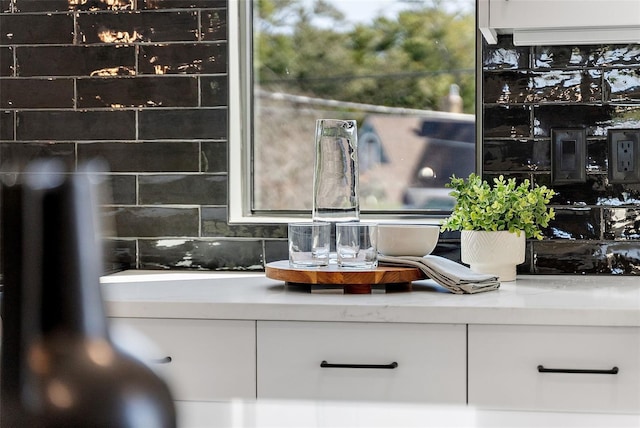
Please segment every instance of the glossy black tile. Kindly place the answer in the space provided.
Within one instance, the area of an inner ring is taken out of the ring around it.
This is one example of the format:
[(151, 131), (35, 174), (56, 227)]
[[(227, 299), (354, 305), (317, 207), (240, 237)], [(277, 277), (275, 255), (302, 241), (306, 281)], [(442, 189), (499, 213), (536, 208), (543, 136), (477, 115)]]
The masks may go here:
[(2, 164), (2, 170), (6, 172), (22, 172), (28, 163), (36, 159), (46, 158), (51, 159), (55, 158), (60, 161), (66, 166), (68, 170), (72, 170), (75, 166), (75, 144), (59, 142), (55, 144), (45, 143), (22, 142), (0, 143), (0, 164)]
[(227, 205), (227, 175), (214, 175), (194, 174), (190, 175), (176, 174), (155, 174), (151, 175), (140, 175), (138, 179), (138, 202), (143, 205), (176, 204), (207, 205)]
[(16, 5), (16, 11), (21, 12), (54, 12), (70, 10), (81, 11), (97, 10), (108, 11), (112, 11), (129, 10), (133, 9), (136, 0), (14, 0)]
[(482, 60), (482, 65), (484, 70), (529, 69), (529, 61), (530, 47), (517, 47), (513, 45), (511, 36), (502, 36), (496, 45), (488, 45), (483, 39)]
[(115, 225), (117, 237), (175, 237), (198, 236), (199, 226), (198, 208), (152, 207), (137, 206), (133, 207), (108, 207), (104, 209), (104, 216)]
[(608, 167), (608, 155), (607, 157), (608, 148), (606, 139), (599, 139), (595, 140), (587, 140), (587, 152), (586, 167), (588, 172), (591, 173), (606, 172)]
[(74, 24), (72, 14), (53, 14), (33, 15), (11, 14), (0, 15), (0, 45), (39, 44), (72, 44), (74, 36)]
[(202, 207), (202, 236), (209, 237), (244, 237), (248, 238), (252, 237), (267, 238), (273, 239), (278, 238), (287, 238), (287, 224), (228, 224), (228, 213), (226, 207)]
[(483, 86), (483, 99), (485, 104), (495, 103), (508, 104), (525, 103), (529, 94), (529, 86), (530, 80), (528, 71), (504, 71), (500, 72), (486, 73), (484, 77)]
[(78, 108), (107, 107), (117, 108), (128, 107), (197, 107), (199, 102), (198, 83), (197, 77), (173, 77), (165, 76), (160, 78), (156, 77), (135, 77), (101, 78), (78, 79), (76, 84), (78, 99)]
[(195, 142), (177, 141), (175, 142), (143, 142), (137, 143), (125, 142), (119, 143), (109, 142), (86, 143), (78, 145), (78, 160), (81, 161), (99, 156), (106, 161), (111, 171), (116, 172), (199, 172), (199, 144)]
[(200, 78), (201, 82), (201, 105), (205, 107), (226, 106), (228, 102), (228, 80), (226, 76), (204, 76)]
[(164, 110), (156, 109), (141, 110), (139, 114), (139, 139), (222, 139), (227, 137), (227, 109), (207, 109), (201, 108), (197, 109)]
[(602, 135), (606, 135), (606, 125), (615, 115), (614, 107), (607, 105), (588, 105), (570, 104), (568, 105), (546, 105), (534, 106), (534, 114), (535, 118), (534, 135), (537, 137), (549, 137), (551, 128), (574, 128), (585, 127), (587, 136)]
[(0, 108), (66, 108), (70, 109), (74, 107), (74, 83), (72, 79), (26, 79), (13, 78), (0, 80)]
[(105, 263), (105, 273), (112, 273), (128, 269), (133, 269), (137, 268), (136, 263), (136, 240), (104, 239), (104, 244), (103, 248)]
[(11, 12), (12, 10), (12, 0), (0, 0), (0, 13)]
[(17, 112), (16, 138), (20, 140), (61, 140), (65, 141), (86, 140), (132, 140), (136, 137), (135, 126), (135, 111), (83, 111), (27, 110)]
[[(0, 77), (9, 77), (13, 75), (13, 49), (10, 47), (0, 47)], [(2, 93), (0, 91), (0, 97), (2, 97)]]
[(553, 204), (566, 205), (597, 205), (599, 198), (606, 197), (611, 194), (611, 189), (608, 185), (606, 175), (600, 174), (587, 174), (585, 183), (572, 183), (560, 185), (556, 184), (551, 186), (556, 193), (553, 199)]
[(14, 127), (14, 113), (11, 111), (0, 111), (0, 140), (5, 141), (15, 140)]
[(226, 43), (216, 43), (179, 44), (149, 45), (140, 45), (140, 49), (138, 71), (143, 74), (165, 74), (226, 73), (227, 65)]
[(193, 11), (153, 12), (141, 12), (123, 12), (114, 14), (96, 13), (80, 13), (77, 18), (78, 38), (84, 44), (107, 43), (115, 43), (128, 44), (138, 42), (193, 41), (197, 41), (199, 36), (198, 31), (199, 26), (197, 13)]
[(548, 227), (544, 229), (543, 234), (546, 238), (552, 239), (571, 240), (595, 240), (602, 239), (601, 222), (601, 208), (579, 207), (554, 207), (555, 217), (550, 223)]
[(640, 61), (640, 44), (634, 44), (630, 45), (620, 45), (602, 46), (596, 64), (599, 66), (607, 67), (622, 66), (636, 66)]
[(228, 172), (227, 143), (225, 142), (203, 142), (201, 145), (201, 171), (211, 173)]
[(585, 45), (579, 45), (575, 46), (537, 46), (533, 47), (533, 69), (553, 69), (594, 67), (602, 56), (602, 47), (598, 45), (593, 46)]
[(137, 194), (136, 175), (112, 175), (110, 178), (110, 184), (111, 186), (106, 195), (109, 200), (106, 204), (125, 205), (135, 205), (137, 201)]
[(612, 240), (636, 240), (640, 239), (640, 210), (637, 205), (633, 208), (608, 208), (604, 210), (604, 216), (605, 238)]
[(485, 138), (510, 137), (510, 138), (527, 137), (531, 136), (531, 115), (529, 106), (489, 106), (485, 105), (483, 117), (483, 134)]
[(288, 260), (288, 240), (265, 240), (265, 263), (269, 263), (284, 260)]
[(227, 40), (227, 28), (226, 9), (218, 9), (216, 10), (206, 10), (201, 13), (201, 40), (206, 41), (212, 41)]
[(611, 269), (608, 265), (606, 258), (606, 244), (595, 242), (546, 241), (539, 241), (533, 243), (535, 257), (534, 268), (534, 272), (538, 274), (602, 274), (611, 273)]
[(264, 267), (261, 241), (235, 241), (226, 239), (222, 240), (174, 239), (162, 239), (158, 240), (139, 240), (139, 257), (141, 269), (186, 269), (209, 270), (241, 270), (262, 271)]
[(227, 4), (227, 0), (138, 0), (138, 9), (162, 9), (185, 8), (226, 8)]
[(505, 172), (510, 171), (525, 171), (550, 170), (551, 165), (550, 158), (550, 140), (503, 140), (493, 141), (489, 140), (484, 142), (483, 147), (483, 170), (488, 172), (501, 171)]
[(604, 75), (606, 100), (614, 102), (640, 102), (640, 70), (632, 68), (625, 68), (623, 69), (616, 69), (606, 70)]
[(17, 75), (22, 77), (35, 76), (124, 76), (136, 74), (135, 65), (136, 52), (134, 46), (26, 46), (16, 48)]

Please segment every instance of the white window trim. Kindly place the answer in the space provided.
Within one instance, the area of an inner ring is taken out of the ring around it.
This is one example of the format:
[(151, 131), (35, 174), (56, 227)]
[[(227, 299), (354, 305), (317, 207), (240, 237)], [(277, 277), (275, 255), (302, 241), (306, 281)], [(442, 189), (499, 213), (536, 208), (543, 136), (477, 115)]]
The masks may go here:
[[(285, 214), (268, 216), (262, 213), (258, 214), (253, 213), (251, 207), (251, 157), (249, 152), (252, 126), (251, 104), (252, 90), (251, 73), (242, 66), (251, 63), (253, 30), (249, 19), (252, 0), (229, 0), (227, 13), (228, 37), (228, 161), (228, 223), (276, 224), (287, 223), (311, 217), (311, 212), (308, 216)], [(369, 215), (361, 213), (361, 217), (374, 221), (387, 222), (407, 218), (413, 223), (439, 224), (446, 216), (417, 216), (399, 213)]]

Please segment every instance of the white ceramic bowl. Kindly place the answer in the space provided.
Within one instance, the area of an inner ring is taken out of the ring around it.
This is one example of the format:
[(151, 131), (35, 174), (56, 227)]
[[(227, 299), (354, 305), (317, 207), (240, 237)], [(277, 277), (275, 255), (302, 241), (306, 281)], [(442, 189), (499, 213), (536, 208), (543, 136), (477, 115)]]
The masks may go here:
[(438, 225), (406, 224), (378, 224), (378, 253), (389, 256), (415, 256), (420, 257), (430, 254), (434, 249), (438, 241), (440, 228)]

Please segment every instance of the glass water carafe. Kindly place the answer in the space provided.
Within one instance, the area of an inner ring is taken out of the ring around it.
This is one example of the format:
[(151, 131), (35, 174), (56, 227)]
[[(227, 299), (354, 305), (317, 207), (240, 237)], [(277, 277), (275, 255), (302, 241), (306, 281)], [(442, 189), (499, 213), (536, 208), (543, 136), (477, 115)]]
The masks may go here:
[(316, 221), (343, 222), (359, 220), (358, 171), (357, 148), (357, 125), (355, 120), (318, 119), (316, 123), (315, 144), (315, 163), (313, 193), (313, 206), (312, 219)]

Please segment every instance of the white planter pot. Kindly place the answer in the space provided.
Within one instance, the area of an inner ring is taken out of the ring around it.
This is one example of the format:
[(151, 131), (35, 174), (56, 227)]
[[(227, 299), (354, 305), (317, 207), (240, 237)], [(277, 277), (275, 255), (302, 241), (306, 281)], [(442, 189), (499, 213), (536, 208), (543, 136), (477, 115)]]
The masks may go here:
[(498, 276), (501, 282), (515, 281), (516, 277), (516, 266), (525, 261), (525, 254), (526, 240), (524, 232), (521, 232), (519, 237), (516, 233), (511, 233), (507, 231), (478, 231), (462, 230), (461, 235), (461, 256), (462, 262), (469, 265), (473, 272), (492, 274)]

